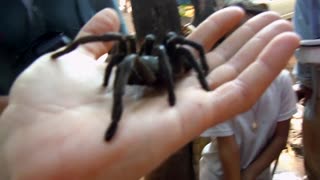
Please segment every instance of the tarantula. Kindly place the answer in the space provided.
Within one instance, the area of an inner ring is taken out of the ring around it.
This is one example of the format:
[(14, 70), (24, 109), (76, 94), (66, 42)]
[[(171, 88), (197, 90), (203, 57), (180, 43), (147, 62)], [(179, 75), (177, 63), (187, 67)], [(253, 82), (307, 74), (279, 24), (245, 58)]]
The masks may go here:
[[(107, 59), (108, 59), (108, 64), (105, 70), (104, 80), (101, 86), (106, 87), (108, 84), (109, 78), (113, 68), (116, 67), (116, 71), (114, 83), (112, 115), (111, 116), (112, 121), (107, 130), (104, 137), (106, 141), (110, 141), (115, 133), (122, 114), (123, 108), (122, 96), (124, 95), (125, 87), (127, 84), (132, 85), (144, 85), (154, 87), (165, 87), (168, 93), (168, 101), (171, 107), (175, 104), (174, 81), (192, 68), (197, 72), (197, 76), (202, 88), (208, 91), (209, 87), (206, 81), (205, 77), (208, 71), (208, 66), (205, 57), (204, 51), (201, 45), (187, 39), (172, 32), (169, 32), (164, 40), (162, 44), (155, 44), (155, 36), (151, 34), (146, 36), (144, 42), (138, 52), (137, 50), (135, 37), (130, 35), (123, 35), (119, 33), (109, 33), (98, 36), (87, 36), (76, 40), (67, 46), (64, 50), (54, 53), (51, 58), (55, 59), (63, 55), (72, 51), (80, 45), (91, 42), (102, 41), (116, 41), (117, 45)], [(200, 59), (200, 65), (195, 59), (190, 50), (185, 46), (190, 46), (198, 52)]]

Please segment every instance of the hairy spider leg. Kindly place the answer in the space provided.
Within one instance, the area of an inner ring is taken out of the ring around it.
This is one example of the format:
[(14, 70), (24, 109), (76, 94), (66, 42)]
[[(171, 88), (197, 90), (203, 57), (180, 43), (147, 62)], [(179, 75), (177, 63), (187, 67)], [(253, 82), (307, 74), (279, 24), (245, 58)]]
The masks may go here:
[[(105, 70), (105, 72), (102, 86), (105, 87), (108, 85), (110, 76), (112, 71), (113, 67), (122, 62), (123, 60), (128, 54), (135, 53), (136, 49), (135, 45), (134, 38), (130, 36), (127, 36), (126, 39), (124, 39), (120, 40), (116, 51), (108, 56), (109, 62), (108, 60), (108, 64)], [(111, 57), (109, 60), (109, 57), (109, 56)]]
[(127, 55), (122, 62), (118, 64), (115, 76), (114, 84), (113, 99), (113, 103), (111, 119), (111, 123), (108, 128), (106, 132), (104, 137), (106, 141), (110, 141), (116, 132), (119, 121), (120, 121), (123, 110), (123, 105), (122, 98), (125, 92), (125, 87), (128, 82), (130, 75), (131, 74), (127, 72), (130, 72), (134, 65), (134, 61), (137, 57), (137, 55), (135, 54), (129, 54), (131, 55)]
[(128, 35), (127, 38), (128, 45), (126, 46), (128, 46), (127, 50), (128, 48), (128, 52), (127, 54), (135, 53), (137, 52), (136, 43), (136, 39), (134, 35)]
[(113, 32), (109, 33), (107, 33), (102, 35), (94, 36), (86, 36), (78, 39), (69, 44), (66, 48), (51, 55), (51, 59), (55, 59), (76, 49), (79, 45), (92, 42), (103, 41), (111, 41), (118, 40), (120, 41), (125, 39), (125, 36), (119, 33)]
[(124, 58), (127, 55), (125, 54), (118, 55), (120, 54), (116, 55), (113, 55), (113, 56), (110, 60), (105, 70), (104, 77), (103, 81), (102, 86), (105, 87), (108, 85), (110, 76), (112, 71), (113, 67), (122, 62)]
[(198, 79), (203, 89), (207, 90), (208, 91), (210, 90), (209, 86), (206, 80), (204, 72), (202, 70), (192, 54), (187, 48), (180, 46), (179, 48), (178, 46), (176, 50), (177, 56), (185, 56), (187, 60), (193, 68), (194, 68), (198, 75)]
[(164, 81), (166, 82), (166, 85), (168, 93), (168, 101), (171, 107), (172, 106), (175, 104), (176, 98), (174, 92), (173, 74), (170, 62), (169, 63), (169, 58), (167, 54), (166, 49), (164, 45), (160, 45), (155, 47), (155, 53), (158, 55), (159, 59), (159, 69), (160, 73), (159, 73), (163, 80)]
[(181, 74), (185, 69), (185, 67), (182, 60), (181, 62), (181, 59), (177, 58), (176, 47), (177, 47), (175, 43), (170, 43), (172, 42), (167, 40), (170, 39), (175, 36), (176, 36), (176, 33), (172, 32), (169, 32), (167, 35), (166, 39), (163, 44), (165, 45), (168, 56), (169, 56), (170, 64), (172, 68), (173, 73), (176, 75)]
[(152, 54), (152, 50), (153, 50), (156, 38), (155, 35), (151, 34), (147, 34), (149, 35), (146, 35), (144, 42), (142, 45), (142, 46), (139, 53), (140, 57), (142, 55), (150, 55)]
[(171, 33), (168, 35), (168, 39), (166, 43), (169, 45), (167, 46), (171, 46), (179, 44), (182, 45), (188, 45), (192, 47), (196, 50), (198, 51), (200, 58), (200, 62), (205, 75), (209, 72), (209, 67), (206, 60), (205, 53), (203, 47), (199, 44), (193, 41), (185, 39), (183, 36), (173, 35), (175, 34)]

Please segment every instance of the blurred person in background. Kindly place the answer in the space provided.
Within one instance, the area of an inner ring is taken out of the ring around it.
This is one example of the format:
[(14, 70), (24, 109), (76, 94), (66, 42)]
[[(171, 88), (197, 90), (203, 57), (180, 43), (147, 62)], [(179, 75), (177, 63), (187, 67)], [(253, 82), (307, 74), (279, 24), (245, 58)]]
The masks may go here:
[[(299, 99), (301, 99), (303, 104), (305, 105), (304, 110), (302, 133), (303, 138), (304, 158), (305, 169), (309, 180), (320, 180), (320, 130), (320, 103), (319, 99), (320, 95), (320, 88), (319, 84), (320, 78), (320, 73), (318, 69), (320, 57), (320, 55), (313, 60), (318, 62), (318, 64), (300, 63), (307, 60), (305, 56), (298, 56), (298, 50), (296, 55), (297, 61), (294, 71), (297, 81), (294, 87), (297, 93)], [(313, 40), (320, 39), (320, 0), (297, 0), (295, 6), (295, 11), (293, 20), (295, 32), (300, 35), (302, 40)], [(319, 43), (318, 47), (315, 51), (319, 51)], [(313, 48), (317, 47), (313, 44)]]
[[(289, 131), (291, 117), (296, 111), (296, 97), (292, 88), (292, 80), (290, 74), (287, 70), (283, 70), (279, 76), (275, 80), (268, 88), (258, 101), (251, 109), (244, 113), (237, 115), (231, 119), (207, 130), (200, 136), (210, 138), (211, 142), (204, 147), (200, 161), (200, 180), (238, 180), (242, 179), (247, 180), (272, 180), (272, 175), (270, 169), (271, 164), (280, 154), (286, 145)], [(246, 2), (234, 2), (226, 6), (239, 6), (243, 8), (247, 11), (247, 15), (242, 22), (250, 21), (250, 18), (267, 10), (262, 7)]]
[(290, 120), (293, 114), (296, 113), (296, 98), (292, 88), (292, 81), (288, 71), (283, 70), (277, 78), (266, 91), (258, 101), (250, 110), (235, 117), (223, 123), (217, 125), (204, 132), (202, 136), (211, 138), (211, 143), (205, 146), (203, 150), (200, 162), (200, 180), (238, 180), (242, 179), (247, 180), (272, 180), (272, 175), (270, 169), (270, 164), (277, 159), (281, 152), (286, 146), (290, 124)]

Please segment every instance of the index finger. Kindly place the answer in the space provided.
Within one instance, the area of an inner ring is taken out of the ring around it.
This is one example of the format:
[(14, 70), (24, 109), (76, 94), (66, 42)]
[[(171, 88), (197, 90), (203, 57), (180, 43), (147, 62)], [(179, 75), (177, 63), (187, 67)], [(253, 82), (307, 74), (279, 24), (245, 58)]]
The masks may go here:
[[(284, 32), (273, 38), (261, 52), (256, 61), (252, 63), (238, 75), (235, 79), (220, 86), (214, 91), (212, 91), (211, 96), (212, 103), (210, 108), (215, 109), (210, 117), (215, 117), (211, 119), (223, 120), (245, 111), (251, 107), (286, 65), (288, 61), (296, 49), (299, 45), (299, 37), (295, 33), (289, 32)], [(211, 126), (220, 122), (208, 122)]]
[[(118, 16), (115, 11), (109, 8), (105, 8), (107, 9), (102, 10), (99, 12), (88, 21), (80, 31), (75, 39), (78, 39), (82, 37), (93, 35), (101, 35), (108, 32), (118, 32), (120, 27), (120, 24)], [(96, 43), (91, 43), (85, 44), (81, 46), (87, 53), (95, 58), (97, 58), (106, 53), (112, 48), (112, 43), (108, 42), (98, 42)]]

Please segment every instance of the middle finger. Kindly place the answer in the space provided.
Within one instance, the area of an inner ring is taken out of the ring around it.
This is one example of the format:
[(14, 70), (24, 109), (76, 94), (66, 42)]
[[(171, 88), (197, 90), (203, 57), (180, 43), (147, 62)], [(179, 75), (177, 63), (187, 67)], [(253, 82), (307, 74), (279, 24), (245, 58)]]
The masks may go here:
[(211, 52), (207, 54), (208, 64), (211, 70), (218, 66), (229, 60), (244, 44), (248, 41), (258, 32), (263, 28), (274, 21), (280, 19), (279, 15), (273, 12), (265, 12), (260, 14), (253, 17), (246, 22), (233, 33), (215, 49)]

